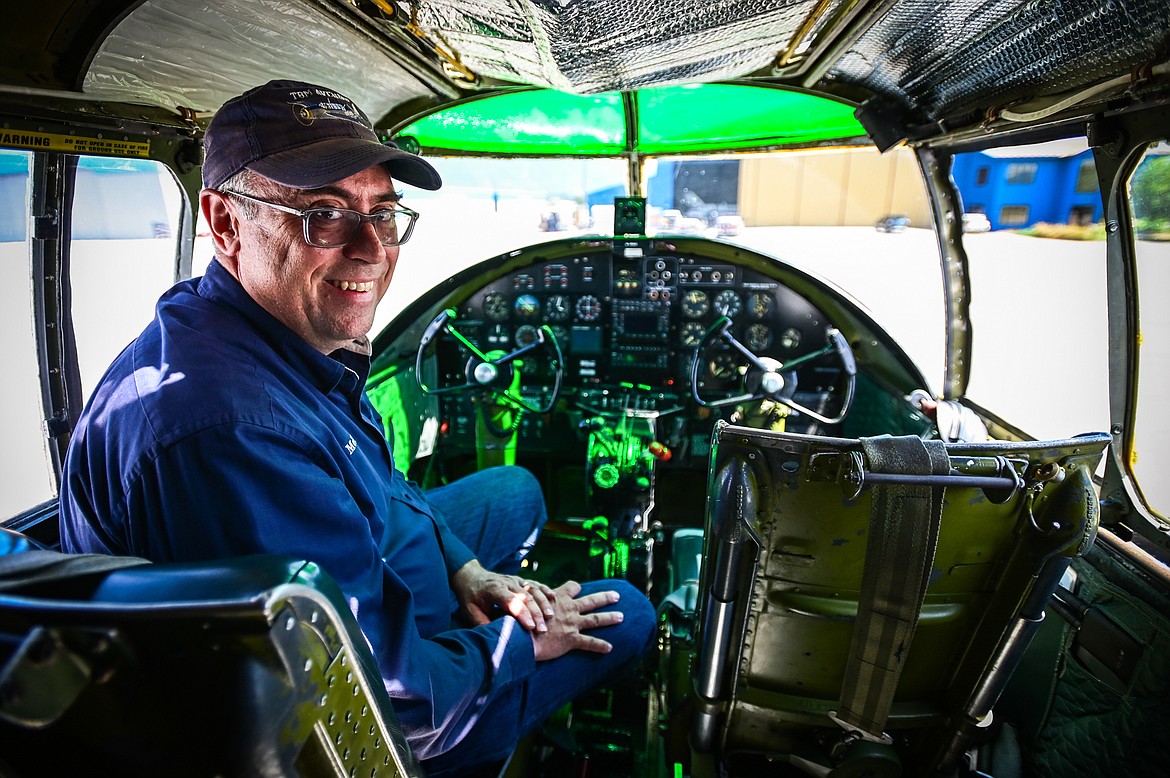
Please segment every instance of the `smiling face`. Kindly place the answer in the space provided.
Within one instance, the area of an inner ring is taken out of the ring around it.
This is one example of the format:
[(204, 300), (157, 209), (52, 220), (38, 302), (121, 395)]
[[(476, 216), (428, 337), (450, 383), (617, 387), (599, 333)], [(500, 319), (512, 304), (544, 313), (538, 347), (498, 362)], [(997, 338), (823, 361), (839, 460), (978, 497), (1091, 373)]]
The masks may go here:
[[(351, 243), (339, 248), (318, 248), (305, 243), (301, 218), (259, 204), (254, 218), (245, 218), (249, 209), (238, 200), (211, 190), (203, 190), (201, 204), (215, 240), (217, 259), (260, 305), (316, 349), (327, 354), (367, 334), (372, 327), (375, 310), (388, 288), (397, 261), (399, 246), (384, 247), (377, 238), (372, 224), (364, 223)], [(295, 190), (259, 177), (248, 194), (300, 210), (318, 207), (339, 207), (367, 213), (392, 206), (398, 201), (391, 178), (383, 166), (375, 166), (321, 189)]]

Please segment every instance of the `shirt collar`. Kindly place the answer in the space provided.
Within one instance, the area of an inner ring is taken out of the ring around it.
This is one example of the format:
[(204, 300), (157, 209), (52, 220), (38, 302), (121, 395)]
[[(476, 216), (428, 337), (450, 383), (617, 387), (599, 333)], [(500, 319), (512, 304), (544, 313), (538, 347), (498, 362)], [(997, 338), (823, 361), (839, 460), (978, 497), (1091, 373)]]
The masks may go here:
[(363, 389), (370, 368), (371, 344), (366, 336), (356, 340), (351, 345), (327, 355), (322, 354), (258, 304), (241, 285), (217, 260), (213, 260), (198, 285), (199, 296), (210, 301), (227, 306), (235, 310), (258, 331), (262, 338), (296, 370), (306, 376), (325, 393), (331, 391), (339, 386), (348, 393)]

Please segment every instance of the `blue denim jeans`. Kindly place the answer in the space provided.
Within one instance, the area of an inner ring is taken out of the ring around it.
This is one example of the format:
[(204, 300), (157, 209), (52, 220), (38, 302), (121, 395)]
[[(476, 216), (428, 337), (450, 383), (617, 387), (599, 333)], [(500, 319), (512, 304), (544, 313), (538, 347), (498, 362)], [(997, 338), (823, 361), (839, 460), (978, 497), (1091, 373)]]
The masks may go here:
[(429, 490), (425, 494), (427, 501), (441, 512), (452, 532), (470, 548), (484, 567), (499, 573), (514, 574), (535, 543), (547, 519), (545, 504), (538, 480), (522, 467), (493, 467), (459, 479), (448, 485)]
[[(602, 684), (605, 680), (636, 665), (650, 645), (656, 625), (654, 608), (642, 593), (623, 580), (584, 582), (581, 595), (610, 590), (619, 592), (620, 602), (600, 610), (620, 610), (624, 615), (622, 623), (590, 633), (614, 645), (609, 655), (575, 650), (559, 658), (539, 663), (531, 676), (505, 689), (487, 706), (482, 717), (459, 744), (447, 752), (422, 762), (431, 778), (455, 776), (507, 758), (521, 737), (538, 727), (550, 715), (577, 696)], [(453, 532), (473, 550), (484, 566), (502, 573), (514, 573), (534, 543), (546, 519), (543, 497), (535, 478), (519, 467), (497, 467), (471, 475), (444, 487), (426, 492), (428, 500), (441, 510)]]

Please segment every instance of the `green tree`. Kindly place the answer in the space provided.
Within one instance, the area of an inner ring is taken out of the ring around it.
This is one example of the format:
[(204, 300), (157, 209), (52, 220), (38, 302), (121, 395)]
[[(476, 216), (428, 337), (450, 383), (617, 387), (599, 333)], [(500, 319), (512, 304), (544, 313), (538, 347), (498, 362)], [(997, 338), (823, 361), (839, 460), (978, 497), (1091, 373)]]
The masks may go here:
[(1170, 155), (1146, 156), (1135, 172), (1131, 185), (1131, 200), (1135, 218), (1157, 223), (1170, 221)]

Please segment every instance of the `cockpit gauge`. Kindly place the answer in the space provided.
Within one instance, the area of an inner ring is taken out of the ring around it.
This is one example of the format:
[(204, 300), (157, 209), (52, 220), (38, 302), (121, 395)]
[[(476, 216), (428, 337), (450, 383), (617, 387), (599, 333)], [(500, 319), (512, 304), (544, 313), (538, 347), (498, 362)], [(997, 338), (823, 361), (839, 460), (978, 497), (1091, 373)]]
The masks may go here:
[(552, 325), (550, 329), (562, 352), (568, 351), (569, 347), (570, 335), (568, 330), (564, 327), (559, 325)]
[(706, 292), (699, 290), (689, 290), (683, 296), (681, 300), (681, 308), (684, 315), (694, 319), (700, 318), (706, 314), (710, 307), (710, 301)]
[(571, 312), (569, 298), (564, 295), (550, 295), (545, 302), (545, 317), (548, 322), (563, 322), (568, 320)]
[(802, 336), (800, 331), (795, 328), (788, 328), (783, 331), (780, 336), (780, 345), (786, 349), (795, 349), (800, 345)]
[(763, 324), (757, 323), (749, 326), (746, 332), (746, 339), (747, 345), (753, 352), (758, 352), (768, 348), (772, 342), (772, 333), (769, 327)]
[(739, 361), (735, 355), (729, 352), (723, 352), (714, 355), (708, 363), (708, 371), (711, 376), (718, 379), (727, 380), (735, 378), (739, 373), (740, 366)]
[(535, 342), (538, 338), (538, 331), (536, 327), (528, 323), (517, 328), (515, 335), (515, 342), (518, 347), (525, 346)]
[(484, 297), (483, 302), (484, 313), (488, 319), (495, 321), (503, 321), (507, 319), (509, 314), (509, 304), (505, 297), (501, 294), (495, 292), (491, 292)]
[(681, 345), (687, 347), (694, 347), (699, 344), (706, 329), (702, 323), (693, 321), (683, 323), (679, 331)]
[(514, 305), (515, 313), (518, 319), (529, 321), (537, 319), (540, 314), (540, 302), (533, 294), (523, 294), (516, 298)]
[(589, 322), (594, 321), (601, 315), (601, 304), (597, 297), (593, 295), (584, 295), (578, 299), (575, 307), (576, 315), (579, 320)]
[(774, 298), (771, 294), (759, 292), (753, 292), (748, 298), (748, 316), (753, 319), (762, 320), (768, 317), (773, 311), (775, 304)]
[(723, 290), (715, 297), (714, 304), (714, 309), (719, 315), (734, 319), (742, 310), (742, 301), (736, 292), (729, 290)]

